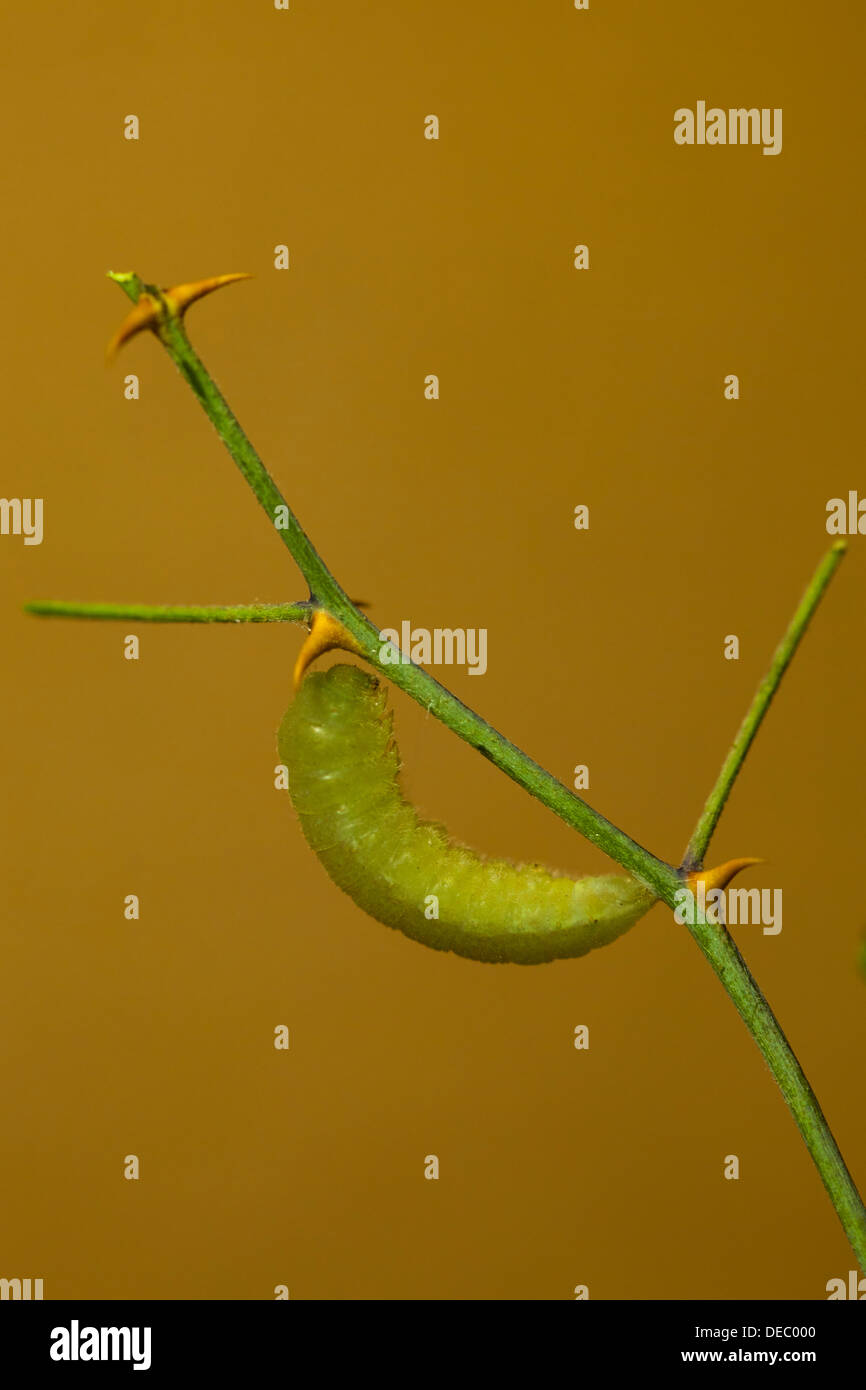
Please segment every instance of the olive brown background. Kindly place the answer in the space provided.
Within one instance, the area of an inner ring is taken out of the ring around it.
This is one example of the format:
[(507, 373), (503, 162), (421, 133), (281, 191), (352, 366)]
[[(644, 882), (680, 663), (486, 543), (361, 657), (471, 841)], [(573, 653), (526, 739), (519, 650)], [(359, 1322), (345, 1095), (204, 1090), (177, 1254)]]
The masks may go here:
[[(380, 625), (486, 627), (489, 672), (437, 671), (461, 697), (566, 782), (588, 763), (591, 803), (659, 855), (677, 861), (732, 735), (827, 538), (825, 502), (861, 485), (862, 348), (861, 7), (851, 4), (542, 3), (231, 3), (18, 7), (2, 61), (9, 120), (4, 168), (4, 495), (45, 498), (44, 544), (1, 537), (3, 660), (1, 1276), (43, 1277), (46, 1297), (271, 1298), (280, 1283), (296, 1298), (570, 1298), (579, 1283), (595, 1298), (819, 1297), (855, 1260), (767, 1068), (689, 935), (660, 907), (618, 944), (578, 961), (528, 968), (484, 966), (430, 951), (369, 920), (327, 880), (274, 781), (275, 739), (302, 633), (297, 627), (174, 627), (36, 620), (20, 610), (29, 597), (211, 603), (302, 599), (306, 586), (195, 402), (152, 336), (137, 337), (106, 370), (102, 349), (129, 306), (104, 271), (133, 269), (164, 286), (239, 269), (255, 276), (190, 310), (189, 333), (329, 565)], [(856, 537), (734, 790), (709, 857), (764, 856), (741, 883), (784, 890), (783, 932), (734, 931), (814, 1085), (854, 1175), (866, 1180), (862, 1079), (866, 987), (855, 966), (863, 923), (863, 540)], [(398, 692), (393, 699), (409, 791), (424, 811), (485, 852), (596, 873), (610, 862)], [(676, 147), (672, 112), (697, 103), (784, 108), (784, 149)], [(141, 895), (141, 920), (123, 920), (125, 894)], [(140, 661), (122, 659), (125, 633), (140, 635)], [(123, 399), (126, 373), (140, 375), (141, 400)], [(576, 504), (591, 506), (590, 531), (573, 529)], [(740, 661), (722, 658), (726, 634), (740, 636)], [(440, 375), (441, 400), (424, 400), (426, 374)], [(426, 114), (441, 119), (439, 142), (422, 138)], [(289, 244), (291, 269), (273, 269), (276, 244)], [(575, 1025), (590, 1026), (590, 1050), (574, 1050)], [(140, 1181), (122, 1177), (128, 1153), (140, 1156)], [(272, 1047), (279, 1023), (292, 1030), (288, 1053)], [(590, 270), (571, 266), (579, 242), (590, 246)], [(740, 375), (741, 400), (723, 398), (729, 372)], [(129, 113), (141, 119), (138, 143), (122, 138)], [(440, 1156), (440, 1181), (422, 1176), (429, 1153)], [(739, 1181), (722, 1176), (727, 1154), (740, 1157)]]

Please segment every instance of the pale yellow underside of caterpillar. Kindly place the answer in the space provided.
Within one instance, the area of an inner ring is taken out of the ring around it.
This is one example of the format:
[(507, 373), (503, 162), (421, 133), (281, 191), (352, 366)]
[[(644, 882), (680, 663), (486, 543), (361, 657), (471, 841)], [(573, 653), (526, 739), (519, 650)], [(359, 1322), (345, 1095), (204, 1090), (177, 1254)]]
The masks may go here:
[(399, 755), (392, 738), (392, 714), (386, 711), (386, 692), (374, 677), (354, 665), (341, 664), (323, 673), (308, 673), (279, 728), (279, 751), (289, 770), (290, 793), (305, 836), (334, 882), (371, 916), (426, 945), (480, 961), (530, 964), (583, 955), (618, 938), (647, 913), (657, 899), (632, 877), (614, 874), (573, 879), (533, 866), (482, 858), (472, 850), (452, 842), (443, 827), (421, 820), (401, 791)]

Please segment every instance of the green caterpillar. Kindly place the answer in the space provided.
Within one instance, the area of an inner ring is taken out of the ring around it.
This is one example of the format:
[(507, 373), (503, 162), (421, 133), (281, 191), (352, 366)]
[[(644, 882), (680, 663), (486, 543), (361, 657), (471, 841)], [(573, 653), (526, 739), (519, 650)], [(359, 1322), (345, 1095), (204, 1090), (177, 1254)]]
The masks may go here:
[(615, 875), (570, 879), (539, 868), (480, 858), (474, 851), (451, 842), (442, 827), (421, 820), (402, 794), (399, 781), (400, 757), (392, 739), (392, 712), (386, 712), (386, 694), (376, 679), (356, 666), (343, 664), (305, 677), (280, 726), (278, 741), (281, 758), (288, 768), (290, 793), (305, 836), (333, 881), (373, 918), (428, 946), (480, 961), (531, 964), (578, 956), (618, 938), (647, 913), (657, 899), (633, 878)]

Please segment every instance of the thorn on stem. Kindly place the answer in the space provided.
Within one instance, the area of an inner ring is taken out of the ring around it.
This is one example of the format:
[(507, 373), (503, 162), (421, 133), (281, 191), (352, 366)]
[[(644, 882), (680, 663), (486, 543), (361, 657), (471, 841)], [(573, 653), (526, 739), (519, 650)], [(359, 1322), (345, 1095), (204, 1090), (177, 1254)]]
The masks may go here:
[(155, 326), (158, 314), (158, 304), (147, 294), (141, 296), (138, 302), (126, 317), (108, 345), (106, 352), (106, 359), (109, 363), (114, 357), (120, 347), (131, 337), (146, 328), (151, 328)]
[(694, 870), (686, 876), (686, 883), (693, 892), (700, 881), (703, 881), (706, 891), (725, 888), (734, 876), (746, 868), (765, 862), (759, 858), (748, 857), (733, 859), (711, 869)]
[(293, 672), (293, 685), (296, 692), (299, 688), (305, 673), (314, 660), (329, 650), (342, 649), (363, 657), (366, 653), (342, 624), (323, 609), (316, 609), (313, 617), (310, 631), (303, 643)]
[[(142, 292), (136, 304), (109, 343), (107, 351), (107, 361), (111, 360), (119, 348), (130, 338), (145, 329), (153, 330), (157, 328), (166, 310), (173, 317), (181, 319), (190, 305), (197, 300), (228, 284), (251, 277), (248, 273), (240, 272), (211, 277), (202, 281), (185, 283), (164, 291), (153, 294)], [(139, 278), (129, 274), (120, 275), (109, 273), (111, 278), (120, 283)]]
[(240, 272), (215, 276), (201, 281), (182, 284), (164, 292), (164, 296), (178, 315), (182, 315), (193, 302), (228, 284), (251, 277), (250, 273)]

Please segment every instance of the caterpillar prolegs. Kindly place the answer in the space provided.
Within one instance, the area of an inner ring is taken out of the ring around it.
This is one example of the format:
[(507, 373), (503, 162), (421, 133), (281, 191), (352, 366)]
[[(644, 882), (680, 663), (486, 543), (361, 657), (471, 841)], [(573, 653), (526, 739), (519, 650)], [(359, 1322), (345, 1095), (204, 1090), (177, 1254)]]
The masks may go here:
[(392, 713), (386, 710), (386, 694), (377, 679), (356, 666), (343, 664), (306, 676), (279, 729), (279, 754), (289, 770), (289, 790), (306, 838), (333, 881), (372, 917), (431, 947), (481, 961), (531, 964), (578, 956), (618, 938), (647, 913), (656, 900), (652, 892), (628, 876), (608, 875), (572, 879), (539, 868), (479, 857), (473, 850), (451, 842), (443, 827), (423, 821), (403, 796), (399, 780), (400, 758), (392, 737)]

